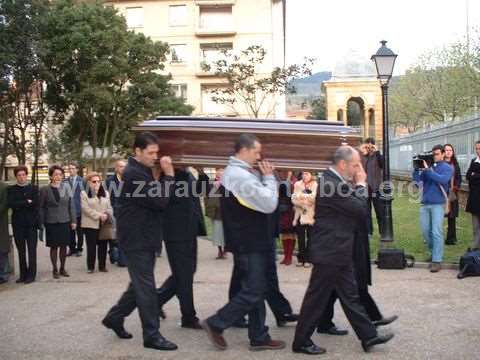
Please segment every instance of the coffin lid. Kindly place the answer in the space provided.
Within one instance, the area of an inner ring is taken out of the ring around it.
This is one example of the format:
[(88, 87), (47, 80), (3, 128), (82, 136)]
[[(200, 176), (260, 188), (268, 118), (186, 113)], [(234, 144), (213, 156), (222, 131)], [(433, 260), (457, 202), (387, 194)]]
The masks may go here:
[(137, 126), (133, 127), (133, 131), (162, 131), (162, 130), (216, 132), (241, 132), (288, 134), (302, 133), (312, 135), (319, 134), (326, 135), (331, 134), (336, 136), (341, 135), (347, 136), (351, 135), (355, 136), (359, 136), (359, 131), (350, 127), (344, 125), (343, 122), (322, 120), (288, 120), (266, 119), (249, 119), (222, 117), (200, 117), (178, 116), (161, 116), (151, 120), (147, 120)]

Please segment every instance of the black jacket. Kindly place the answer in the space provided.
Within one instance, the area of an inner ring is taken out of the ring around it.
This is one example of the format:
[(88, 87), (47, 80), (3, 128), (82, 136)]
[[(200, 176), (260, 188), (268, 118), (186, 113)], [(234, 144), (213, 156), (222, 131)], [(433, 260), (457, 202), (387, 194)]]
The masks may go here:
[(225, 239), (225, 244), (226, 250), (236, 254), (263, 252), (271, 251), (273, 247), (273, 238), (274, 232), (272, 226), (273, 222), (273, 218), (272, 214), (267, 214), (253, 210), (240, 204), (236, 197), (222, 185), (219, 190), (222, 196), (220, 199)]
[(354, 264), (355, 276), (357, 283), (358, 287), (364, 289), (372, 284), (370, 251), (369, 242), (368, 230), (367, 223), (367, 219), (359, 220), (355, 233), (354, 241), (353, 260)]
[(340, 179), (333, 171), (326, 170), (319, 181), (319, 185), (316, 198), (315, 219), (309, 244), (309, 252), (311, 263), (339, 265), (347, 265), (352, 264), (355, 233), (359, 221), (364, 221), (367, 217), (367, 189), (363, 187), (352, 188), (349, 184)]
[(129, 158), (123, 177), (123, 185), (122, 190), (116, 204), (117, 228), (117, 236), (120, 245), (125, 251), (148, 250), (157, 250), (160, 245), (160, 238), (158, 235), (157, 228), (159, 213), (164, 212), (169, 202), (169, 198), (173, 192), (174, 178), (167, 176), (163, 177), (162, 181), (155, 181), (151, 169), (138, 162), (133, 158)]
[(469, 183), (469, 193), (466, 207), (466, 211), (476, 215), (480, 215), (480, 163), (476, 162), (474, 158), (472, 160), (466, 174), (466, 178)]
[[(38, 187), (29, 184), (25, 186), (21, 186), (17, 184), (8, 187), (8, 207), (12, 209), (12, 225), (16, 226), (39, 227), (39, 194)], [(32, 200), (29, 204), (28, 200)]]
[(116, 216), (116, 212), (117, 200), (120, 193), (120, 181), (116, 175), (115, 173), (107, 178), (105, 182), (107, 192), (108, 191), (109, 192), (111, 205), (114, 212), (114, 216)]
[[(200, 203), (200, 196), (206, 193), (207, 186), (209, 179), (207, 175), (201, 174), (197, 181), (192, 174), (186, 171), (175, 169), (175, 182), (174, 189), (168, 203), (163, 221), (163, 239), (167, 242), (188, 242), (196, 239), (196, 236), (205, 236), (206, 232), (203, 214)], [(204, 188), (202, 192), (202, 183)]]

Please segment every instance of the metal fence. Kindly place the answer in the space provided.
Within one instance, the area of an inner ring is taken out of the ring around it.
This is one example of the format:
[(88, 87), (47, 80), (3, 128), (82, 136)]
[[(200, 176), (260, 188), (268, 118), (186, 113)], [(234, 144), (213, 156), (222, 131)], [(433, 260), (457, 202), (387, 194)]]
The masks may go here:
[(450, 143), (454, 147), (463, 175), (465, 175), (471, 159), (476, 157), (474, 143), (480, 139), (480, 116), (472, 119), (443, 123), (409, 135), (395, 138), (390, 141), (390, 164), (392, 175), (403, 175), (410, 174), (413, 169), (412, 164), (412, 157), (416, 154), (431, 150), (434, 145)]

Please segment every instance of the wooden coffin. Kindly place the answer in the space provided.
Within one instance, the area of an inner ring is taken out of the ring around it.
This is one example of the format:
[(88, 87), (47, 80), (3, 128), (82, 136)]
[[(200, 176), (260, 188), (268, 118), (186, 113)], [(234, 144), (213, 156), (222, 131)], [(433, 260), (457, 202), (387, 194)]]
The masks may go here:
[(210, 167), (226, 166), (229, 156), (233, 154), (234, 142), (238, 135), (242, 133), (252, 133), (258, 136), (262, 144), (262, 157), (274, 163), (277, 169), (306, 170), (323, 170), (331, 164), (332, 154), (338, 146), (345, 144), (356, 146), (360, 143), (361, 139), (358, 131), (335, 121), (303, 120), (299, 121), (226, 118), (180, 117), (159, 117), (154, 120), (148, 120), (135, 127), (133, 131), (153, 131), (160, 137), (160, 148), (161, 154), (171, 156), (175, 164)]

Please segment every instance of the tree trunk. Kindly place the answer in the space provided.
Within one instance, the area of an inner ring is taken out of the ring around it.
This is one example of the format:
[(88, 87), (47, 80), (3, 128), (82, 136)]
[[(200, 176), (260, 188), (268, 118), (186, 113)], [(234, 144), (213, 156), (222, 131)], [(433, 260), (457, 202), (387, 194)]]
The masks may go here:
[(108, 157), (106, 160), (105, 155), (105, 149), (107, 145), (108, 139), (108, 134), (110, 130), (110, 122), (108, 118), (106, 122), (106, 127), (103, 138), (101, 153), (100, 158), (100, 163), (102, 167), (102, 176), (105, 180), (105, 178), (107, 171), (107, 167)]

